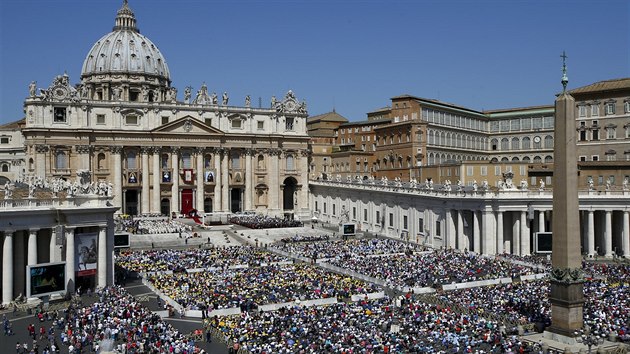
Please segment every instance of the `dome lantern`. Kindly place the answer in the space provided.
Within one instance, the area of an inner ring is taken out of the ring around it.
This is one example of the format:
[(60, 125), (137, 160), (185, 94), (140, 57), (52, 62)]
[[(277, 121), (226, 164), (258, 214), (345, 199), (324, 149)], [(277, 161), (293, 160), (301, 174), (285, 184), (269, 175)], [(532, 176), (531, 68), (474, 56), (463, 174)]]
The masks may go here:
[(136, 26), (136, 20), (133, 11), (129, 8), (127, 0), (124, 0), (122, 8), (118, 10), (113, 31), (122, 30), (127, 30), (136, 32), (140, 32), (139, 31)]

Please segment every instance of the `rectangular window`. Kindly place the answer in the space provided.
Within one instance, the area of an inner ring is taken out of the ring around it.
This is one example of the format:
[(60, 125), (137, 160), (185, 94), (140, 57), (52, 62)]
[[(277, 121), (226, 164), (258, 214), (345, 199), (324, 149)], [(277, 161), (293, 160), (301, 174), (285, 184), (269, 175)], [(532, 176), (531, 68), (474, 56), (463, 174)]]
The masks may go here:
[(473, 166), (467, 166), (467, 176), (473, 176), (474, 170)]
[(599, 130), (597, 129), (593, 129), (592, 132), (592, 139), (590, 140), (599, 140)]
[(418, 221), (418, 231), (420, 232), (424, 232), (424, 222), (423, 218), (419, 218)]
[(167, 116), (163, 116), (161, 117), (162, 123), (162, 125), (167, 124), (169, 121), (169, 117)]
[(368, 221), (368, 210), (366, 209), (364, 209), (363, 221), (366, 222)]
[(626, 113), (630, 113), (630, 101), (625, 101), (624, 104), (624, 112)]
[(55, 107), (53, 113), (54, 111), (54, 115), (53, 120), (55, 123), (62, 123), (66, 122), (66, 116), (67, 112), (66, 108), (60, 107)]
[(333, 216), (336, 215), (336, 206), (334, 203), (332, 206), (332, 214)]
[(323, 205), (323, 212), (326, 213), (327, 213), (327, 205), (325, 202)]
[(520, 169), (520, 176), (525, 176), (527, 175), (526, 166), (521, 165), (520, 167), (519, 165)]
[(292, 131), (294, 130), (294, 118), (286, 118), (285, 125), (285, 130)]
[(616, 139), (616, 129), (614, 128), (608, 128), (607, 131), (607, 139)]
[(598, 185), (602, 185), (604, 184), (604, 180), (603, 176), (598, 176)]
[(586, 106), (582, 105), (580, 105), (579, 107), (578, 105), (579, 117), (585, 117), (586, 115)]
[(487, 166), (481, 166), (480, 169), (480, 174), (483, 176), (487, 176)]
[(257, 124), (257, 129), (260, 130), (264, 130), (264, 121), (258, 121)]
[(599, 115), (599, 106), (598, 104), (595, 104), (591, 105), (591, 116), (594, 117), (600, 116)]
[(242, 125), (242, 121), (239, 119), (233, 119), (231, 122), (232, 129), (241, 129)]
[(582, 155), (582, 156), (579, 157), (579, 161), (587, 161), (587, 156)]
[(232, 156), (232, 168), (235, 169), (240, 169), (240, 156), (236, 154), (235, 154), (233, 155)]
[(613, 185), (615, 184), (615, 175), (611, 175), (609, 176), (609, 180), (612, 186)]
[(441, 221), (436, 221), (435, 224), (435, 232), (434, 232), (437, 237), (441, 237)]
[(389, 213), (389, 226), (392, 227), (394, 226), (394, 215), (393, 213)]
[(138, 125), (138, 121), (137, 116), (133, 115), (129, 115), (125, 117), (125, 124), (128, 125)]
[(376, 220), (375, 224), (379, 224), (379, 225), (381, 224), (380, 215), (380, 211), (376, 211)]
[(501, 167), (499, 166), (495, 166), (495, 176), (500, 176), (501, 174)]
[(550, 186), (552, 181), (552, 177), (550, 176), (546, 176), (546, 180), (545, 184)]
[(9, 137), (3, 136), (4, 137), (0, 137), (0, 144), (9, 144)]
[(614, 115), (615, 113), (615, 103), (613, 102), (609, 102), (607, 103), (606, 104), (606, 115)]
[(356, 220), (356, 207), (353, 207), (353, 220)]
[(599, 159), (598, 155), (592, 155), (592, 161), (599, 161)]
[(204, 122), (207, 126), (211, 126), (212, 124), (212, 119), (210, 118), (205, 118)]
[(315, 211), (319, 211), (318, 205), (318, 201), (315, 201)]
[(103, 114), (97, 114), (96, 119), (96, 124), (100, 125), (104, 125), (105, 123), (105, 115)]
[(403, 217), (403, 230), (408, 230), (408, 218), (405, 214)]

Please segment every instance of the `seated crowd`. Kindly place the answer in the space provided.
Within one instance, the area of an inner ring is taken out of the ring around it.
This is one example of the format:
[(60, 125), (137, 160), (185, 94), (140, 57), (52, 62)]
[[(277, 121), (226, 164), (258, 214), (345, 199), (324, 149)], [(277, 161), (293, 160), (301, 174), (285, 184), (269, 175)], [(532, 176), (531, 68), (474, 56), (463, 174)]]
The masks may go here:
[[(290, 307), (271, 312), (251, 313), (247, 316), (231, 316), (211, 319), (210, 325), (251, 353), (457, 353), (531, 353), (533, 348), (519, 339), (513, 328), (505, 328), (498, 323), (478, 316), (467, 316), (453, 312), (450, 308), (437, 306), (411, 300), (403, 302), (399, 309), (391, 305), (391, 300), (385, 299), (371, 301), (362, 301), (358, 303), (342, 303), (321, 307)], [(395, 319), (399, 324), (400, 331), (389, 331)]]
[(377, 286), (363, 281), (336, 274), (308, 264), (301, 263), (264, 266), (244, 269), (234, 269), (189, 273), (176, 273), (172, 274), (158, 273), (148, 277), (149, 281), (158, 289), (184, 307), (191, 309), (218, 309), (238, 307), (248, 304), (254, 306), (300, 300), (309, 300), (334, 297), (346, 298), (352, 295), (376, 292), (380, 290)]
[(142, 305), (131, 295), (119, 286), (112, 286), (98, 291), (99, 300), (91, 305), (78, 308), (70, 307), (66, 315), (65, 327), (61, 334), (62, 343), (79, 350), (75, 352), (81, 352), (81, 348), (88, 348), (95, 342), (110, 339), (115, 342), (115, 349), (120, 353), (180, 353), (184, 354), (203, 353), (203, 350), (195, 346), (194, 341), (187, 338), (158, 316)]
[(242, 265), (257, 266), (263, 263), (271, 263), (275, 262), (288, 261), (287, 258), (268, 252), (262, 251), (252, 246), (232, 246), (222, 248), (216, 247), (208, 249), (162, 250), (153, 250), (135, 251), (129, 250), (123, 251), (117, 256), (116, 261), (118, 265), (130, 271), (138, 272), (177, 271), (182, 271), (186, 269), (205, 268), (223, 268), (235, 265)]
[(254, 229), (280, 228), (297, 227), (302, 227), (303, 223), (298, 220), (283, 219), (264, 215), (258, 215), (245, 214), (241, 215), (235, 215), (230, 218), (230, 223), (239, 225)]
[(420, 250), (419, 246), (405, 243), (390, 239), (380, 239), (375, 238), (371, 239), (335, 240), (320, 242), (293, 244), (276, 244), (271, 247), (303, 257), (320, 259), (323, 258), (333, 258), (338, 257), (342, 259), (350, 258), (356, 256), (381, 255), (399, 253), (403, 253)]
[(158, 220), (154, 219), (128, 218), (117, 218), (115, 222), (117, 230), (125, 231), (134, 234), (159, 234), (191, 232), (192, 230), (192, 226), (186, 225), (178, 221), (166, 219)]
[(410, 286), (421, 287), (435, 287), (441, 285), (507, 277), (514, 277), (532, 273), (537, 270), (514, 264), (491, 257), (485, 257), (472, 253), (461, 253), (450, 250), (434, 250), (433, 252), (418, 254), (410, 254), (376, 257), (372, 257), (340, 255), (331, 260), (330, 264), (376, 278), (386, 280), (389, 285), (396, 287)]
[(328, 241), (330, 238), (330, 236), (325, 234), (311, 235), (300, 235), (296, 234), (295, 236), (287, 237), (281, 239), (280, 241), (283, 243), (294, 243), (307, 242)]

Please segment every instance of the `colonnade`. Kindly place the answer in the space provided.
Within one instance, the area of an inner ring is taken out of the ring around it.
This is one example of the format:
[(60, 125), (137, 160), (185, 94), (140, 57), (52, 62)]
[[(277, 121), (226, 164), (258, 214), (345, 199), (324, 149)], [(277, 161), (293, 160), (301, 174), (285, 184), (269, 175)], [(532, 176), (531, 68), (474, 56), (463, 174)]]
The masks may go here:
[[(76, 233), (77, 227), (69, 226), (62, 228), (54, 226), (50, 228), (34, 228), (23, 230), (3, 230), (2, 235), (2, 304), (8, 304), (20, 294), (25, 296), (29, 293), (26, 288), (28, 274), (26, 270), (27, 266), (66, 261), (65, 276), (67, 291), (71, 292), (75, 291), (77, 265), (76, 252), (76, 238), (83, 236)], [(97, 260), (95, 286), (102, 287), (112, 283), (113, 279), (112, 272), (107, 265), (111, 265), (111, 253), (113, 249), (113, 241), (108, 241), (108, 233), (112, 239), (114, 234), (107, 231), (111, 228), (106, 225), (96, 225), (89, 228), (97, 231)], [(58, 240), (64, 240), (63, 244), (58, 244)], [(87, 230), (83, 226), (80, 230)], [(57, 232), (64, 233), (58, 236)]]
[[(552, 232), (553, 218), (552, 194), (533, 193), (530, 198), (522, 198), (526, 194), (500, 193), (489, 195), (480, 194), (464, 196), (455, 194), (411, 192), (385, 188), (375, 188), (363, 185), (359, 186), (316, 181), (311, 181), (311, 207), (317, 219), (335, 224), (341, 222), (340, 209), (352, 210), (348, 222), (355, 222), (361, 230), (397, 238), (404, 238), (438, 248), (442, 247), (491, 254), (507, 253), (524, 256), (536, 253), (536, 232)], [(610, 257), (619, 256), (630, 258), (630, 206), (627, 202), (629, 196), (616, 196), (584, 194), (585, 198), (579, 202), (580, 214), (582, 254), (591, 257)]]

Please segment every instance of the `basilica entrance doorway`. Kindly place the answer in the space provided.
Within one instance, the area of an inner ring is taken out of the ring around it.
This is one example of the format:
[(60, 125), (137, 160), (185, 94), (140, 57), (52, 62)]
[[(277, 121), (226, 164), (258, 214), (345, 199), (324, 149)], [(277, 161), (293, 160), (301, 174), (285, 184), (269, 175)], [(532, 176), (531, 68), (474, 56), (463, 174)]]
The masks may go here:
[(181, 213), (185, 215), (192, 209), (193, 209), (193, 190), (191, 189), (183, 189), (181, 192)]

